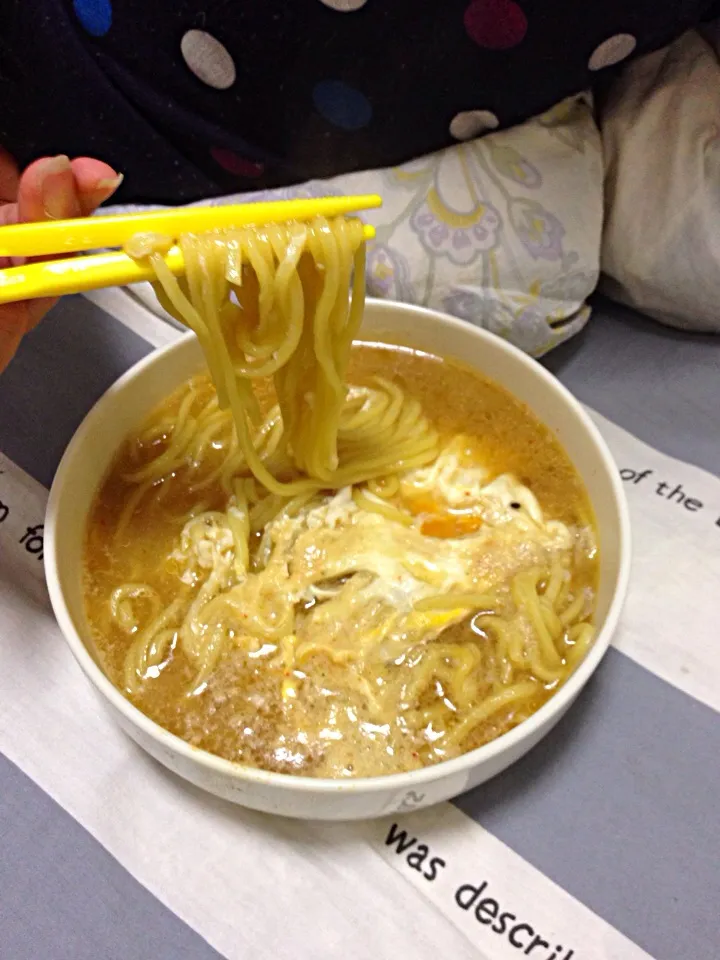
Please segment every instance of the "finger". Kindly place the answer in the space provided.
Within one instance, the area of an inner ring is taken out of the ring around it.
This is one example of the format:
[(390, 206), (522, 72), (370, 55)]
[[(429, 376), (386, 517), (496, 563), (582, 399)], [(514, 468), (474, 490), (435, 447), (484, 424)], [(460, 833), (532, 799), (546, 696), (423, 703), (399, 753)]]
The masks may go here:
[(28, 324), (28, 315), (27, 302), (3, 305), (0, 309), (0, 374), (5, 369), (15, 353), (22, 337), (26, 331)]
[(70, 161), (78, 193), (79, 200), (83, 215), (88, 216), (99, 206), (113, 195), (122, 182), (123, 177), (107, 164), (95, 159), (82, 157)]
[[(115, 191), (122, 179), (107, 164), (87, 158), (81, 158), (72, 165), (66, 156), (43, 158), (30, 165), (18, 181), (13, 160), (0, 150), (0, 199), (17, 195), (17, 202), (0, 206), (0, 224), (70, 218), (89, 214)], [(0, 373), (4, 370), (15, 352), (23, 335), (34, 327), (55, 302), (56, 298), (40, 298), (0, 307)]]
[(16, 351), (23, 336), (35, 327), (46, 313), (56, 304), (58, 298), (39, 298), (0, 306), (0, 374), (6, 368)]
[(19, 181), (19, 172), (14, 160), (6, 151), (0, 148), (0, 202), (11, 202), (16, 200)]
[[(0, 226), (7, 225), (12, 225), (18, 223), (18, 207), (17, 203), (8, 203), (0, 206)], [(15, 257), (0, 257), (0, 269), (12, 266), (17, 266), (21, 265), (25, 262), (25, 258)]]
[(17, 203), (7, 203), (0, 206), (0, 225), (11, 225), (18, 222), (18, 207)]
[(40, 221), (73, 218), (81, 215), (81, 209), (72, 168), (68, 156), (61, 156), (40, 159), (31, 164), (22, 174), (18, 188), (18, 217), (20, 222)]
[[(70, 162), (66, 156), (51, 158), (44, 158), (31, 164), (24, 173), (17, 186), (18, 204), (7, 204), (0, 208), (0, 224), (51, 219), (60, 219), (90, 214), (116, 191), (124, 179), (107, 164), (90, 158), (78, 158)], [(0, 201), (3, 196), (3, 158), (0, 153)], [(12, 189), (12, 177), (9, 168), (5, 180), (8, 189)]]
[[(107, 164), (91, 158), (78, 158), (70, 162), (66, 157), (44, 158), (35, 162), (28, 167), (21, 179), (13, 181), (12, 172), (14, 165), (7, 154), (4, 158), (0, 147), (0, 203), (3, 196), (3, 186), (20, 193), (19, 202), (0, 205), (0, 226), (24, 221), (63, 218), (80, 215), (88, 216), (114, 193), (122, 182), (123, 178)], [(73, 177), (68, 176), (68, 163)], [(9, 265), (3, 260), (0, 267)]]
[(27, 315), (25, 332), (30, 332), (40, 321), (51, 308), (58, 302), (58, 298), (54, 297), (45, 297), (41, 298), (37, 298), (25, 301), (26, 311)]
[[(31, 164), (24, 172), (19, 180), (17, 203), (0, 206), (0, 225), (52, 219), (63, 219), (82, 215), (73, 172), (69, 160), (65, 155), (51, 158), (43, 158)], [(24, 258), (10, 258), (10, 264), (17, 266), (25, 262)], [(0, 266), (7, 266), (5, 259)]]

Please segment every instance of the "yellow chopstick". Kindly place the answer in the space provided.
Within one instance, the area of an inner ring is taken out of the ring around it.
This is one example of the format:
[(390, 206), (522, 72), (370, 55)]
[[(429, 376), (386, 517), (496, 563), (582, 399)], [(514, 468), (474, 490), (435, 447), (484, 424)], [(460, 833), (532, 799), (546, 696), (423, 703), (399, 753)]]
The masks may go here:
[[(292, 220), (307, 220), (318, 216), (333, 217), (379, 207), (383, 201), (376, 194), (249, 203), (239, 205), (169, 209), (137, 214), (105, 216), (13, 225), (0, 227), (0, 257), (40, 257), (66, 253), (124, 246), (132, 237), (140, 233), (155, 233), (176, 240), (184, 233), (199, 233), (232, 227)], [(120, 252), (108, 252), (0, 269), (0, 303), (43, 297), (53, 297), (116, 285), (120, 286), (155, 279), (151, 267)], [(165, 259), (176, 276), (184, 272), (183, 257), (178, 247), (173, 245)], [(374, 238), (374, 228), (365, 225), (365, 239)]]
[[(155, 279), (154, 271), (147, 263), (137, 261), (123, 253), (111, 252), (37, 263), (0, 270), (0, 304), (41, 297), (54, 297), (112, 286), (121, 286)], [(165, 260), (174, 274), (181, 275), (184, 271), (184, 260), (179, 247), (173, 246), (165, 256)], [(376, 233), (371, 226), (365, 224), (364, 231), (366, 239), (372, 239)]]
[(176, 239), (182, 234), (204, 232), (238, 226), (295, 220), (307, 220), (317, 216), (333, 217), (379, 207), (383, 201), (376, 195), (360, 195), (252, 203), (225, 206), (178, 208), (136, 214), (104, 216), (13, 225), (0, 227), (0, 257), (35, 257), (124, 246), (137, 233), (158, 233)]

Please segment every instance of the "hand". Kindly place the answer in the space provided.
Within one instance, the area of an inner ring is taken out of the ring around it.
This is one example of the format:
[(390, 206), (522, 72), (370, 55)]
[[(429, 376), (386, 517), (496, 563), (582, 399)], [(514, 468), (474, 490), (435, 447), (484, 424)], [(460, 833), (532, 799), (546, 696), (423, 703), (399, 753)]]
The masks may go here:
[[(110, 166), (100, 161), (88, 158), (78, 158), (71, 161), (65, 156), (41, 159), (34, 162), (20, 175), (14, 162), (8, 154), (0, 149), (0, 225), (87, 216), (112, 195), (123, 180)], [(15, 353), (22, 336), (34, 327), (56, 301), (50, 298), (45, 298), (0, 305), (0, 374), (5, 369)], [(0, 268), (23, 263), (21, 259), (0, 258)]]

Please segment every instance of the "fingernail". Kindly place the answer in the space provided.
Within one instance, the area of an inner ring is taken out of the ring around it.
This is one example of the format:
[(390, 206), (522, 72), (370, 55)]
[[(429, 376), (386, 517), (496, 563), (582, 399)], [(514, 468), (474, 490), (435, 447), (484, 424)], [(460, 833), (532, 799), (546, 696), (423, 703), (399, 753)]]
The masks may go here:
[(41, 159), (37, 164), (36, 167), (41, 182), (47, 175), (66, 172), (71, 166), (69, 157), (65, 155), (59, 155), (54, 157)]
[(113, 195), (121, 185), (124, 179), (122, 173), (114, 177), (100, 179), (92, 190), (86, 195), (86, 199), (92, 208), (99, 206)]
[(67, 156), (61, 155), (42, 161), (38, 173), (43, 208), (46, 216), (50, 219), (64, 219), (79, 215), (79, 207), (73, 184), (71, 164)]

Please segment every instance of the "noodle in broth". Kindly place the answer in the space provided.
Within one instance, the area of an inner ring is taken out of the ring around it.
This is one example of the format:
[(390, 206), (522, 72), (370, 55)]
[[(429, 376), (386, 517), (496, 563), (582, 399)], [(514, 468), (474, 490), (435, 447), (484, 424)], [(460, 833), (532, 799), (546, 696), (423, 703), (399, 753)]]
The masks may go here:
[[(353, 344), (362, 307), (362, 233), (348, 220), (183, 238), (187, 275), (181, 282), (170, 275), (159, 252), (149, 251), (167, 304), (197, 332), (213, 378), (200, 374), (170, 397), (126, 443), (100, 492), (87, 530), (86, 605), (100, 655), (110, 677), (143, 711), (180, 737), (227, 758), (282, 772), (331, 777), (372, 776), (415, 768), (458, 755), (509, 730), (539, 708), (568, 677), (591, 644), (597, 556), (590, 508), (580, 480), (554, 437), (520, 404), (492, 383), (452, 363), (399, 348)], [(353, 303), (346, 296), (355, 262)]]

